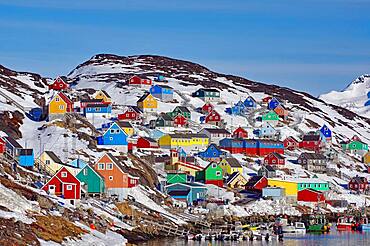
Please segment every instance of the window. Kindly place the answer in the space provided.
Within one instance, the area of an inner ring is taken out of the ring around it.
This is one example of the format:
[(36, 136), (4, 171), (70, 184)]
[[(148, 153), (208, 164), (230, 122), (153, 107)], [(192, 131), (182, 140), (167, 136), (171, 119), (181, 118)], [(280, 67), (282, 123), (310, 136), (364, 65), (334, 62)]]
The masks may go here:
[(46, 165), (50, 165), (50, 160), (46, 160), (45, 163)]
[(72, 190), (72, 185), (67, 185), (66, 188), (68, 190)]
[(113, 180), (113, 176), (109, 176), (109, 180)]
[(221, 172), (220, 171), (216, 171), (216, 176), (221, 176)]
[(55, 101), (58, 102), (60, 101), (60, 98), (58, 97), (56, 97)]
[(110, 133), (113, 134), (115, 134), (115, 129), (110, 129)]
[(106, 166), (106, 170), (112, 170), (113, 168), (113, 164), (111, 163), (107, 163)]
[(67, 172), (62, 172), (61, 175), (61, 177), (65, 178), (66, 176), (67, 178)]
[(109, 140), (112, 141), (113, 141), (113, 137), (110, 137)]
[(104, 165), (105, 167), (104, 163), (99, 163), (98, 166), (98, 170), (104, 170)]
[(100, 108), (95, 108), (96, 112), (100, 112)]
[(213, 163), (212, 166), (212, 168), (216, 168), (217, 167), (216, 163)]
[(59, 109), (62, 110), (64, 109), (64, 105), (59, 105)]
[(87, 176), (87, 171), (86, 167), (83, 171), (83, 175), (86, 176)]

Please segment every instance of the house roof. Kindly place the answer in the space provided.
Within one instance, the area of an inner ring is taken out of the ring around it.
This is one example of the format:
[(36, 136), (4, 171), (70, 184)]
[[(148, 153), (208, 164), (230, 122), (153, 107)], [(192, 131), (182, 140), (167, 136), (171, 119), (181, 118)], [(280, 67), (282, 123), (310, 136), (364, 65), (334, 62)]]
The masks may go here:
[(21, 149), (19, 153), (20, 155), (27, 156), (33, 155), (33, 149)]
[(270, 153), (273, 155), (278, 159), (284, 159), (284, 157), (280, 154), (276, 152)]
[(72, 104), (72, 102), (69, 98), (69, 97), (64, 94), (63, 92), (60, 92), (56, 95), (59, 95), (63, 100), (65, 102), (68, 104)]
[(173, 134), (167, 134), (172, 138), (184, 138), (188, 139), (195, 138), (208, 138), (208, 136), (204, 134), (198, 133), (186, 133), (188, 134), (182, 133), (175, 133)]
[(245, 186), (252, 187), (258, 183), (263, 177), (264, 179), (264, 176), (252, 176), (249, 180)]
[(90, 103), (88, 102), (94, 103), (103, 102), (103, 99), (98, 99), (92, 98), (94, 99), (88, 98), (86, 99), (81, 99), (80, 102), (83, 103)]
[(158, 86), (162, 88), (170, 89), (174, 89), (173, 88), (167, 85), (161, 85), (157, 84), (156, 86)]
[(187, 107), (183, 106), (178, 106), (174, 109), (176, 109), (176, 108), (183, 112), (191, 113), (190, 112), (190, 111)]
[(220, 91), (214, 88), (200, 88), (202, 89), (198, 89), (201, 90), (211, 92), (218, 92)]
[(357, 177), (352, 177), (350, 181), (350, 182), (354, 182), (359, 184), (363, 183), (367, 183), (367, 179), (365, 177), (355, 176)]
[(290, 139), (291, 139), (298, 143), (299, 142), (296, 138), (292, 136), (288, 136), (287, 139), (286, 137), (284, 141)]
[(142, 110), (138, 107), (134, 105), (129, 105), (131, 106), (127, 106), (127, 107), (132, 109), (137, 113), (141, 114), (142, 112)]
[(109, 94), (104, 90), (100, 90), (106, 97), (110, 98)]
[(227, 179), (226, 183), (228, 184), (234, 180), (234, 179), (240, 175), (240, 173), (238, 172), (233, 172)]
[(230, 134), (230, 132), (225, 129), (215, 128), (203, 128), (203, 130), (207, 131), (212, 134)]
[(63, 164), (63, 163), (56, 154), (52, 151), (45, 151), (45, 152), (53, 161), (54, 162), (59, 164)]
[(232, 158), (225, 158), (226, 161), (231, 167), (240, 168), (242, 167), (239, 161), (235, 158), (231, 157)]
[(3, 138), (13, 146), (13, 147), (18, 148), (22, 148), (22, 147), (16, 140), (11, 137), (7, 136), (6, 136)]
[(133, 127), (130, 122), (126, 121), (119, 121), (115, 122), (115, 123), (122, 128), (133, 128)]
[(161, 118), (166, 121), (172, 121), (173, 120), (171, 116), (168, 114), (164, 113), (162, 114), (157, 118)]
[(202, 183), (192, 182), (190, 183), (178, 183), (170, 184), (165, 187), (169, 187), (177, 185), (182, 186), (183, 186), (191, 188), (202, 188), (207, 189), (207, 187)]
[(105, 108), (111, 106), (108, 104), (104, 104), (100, 103), (98, 104), (88, 104), (87, 103), (86, 108), (91, 108), (89, 107), (94, 108), (94, 107), (97, 108), (95, 107), (101, 108)]
[(276, 170), (270, 165), (264, 165), (263, 168), (264, 168), (268, 171), (271, 172), (275, 172)]
[(308, 159), (321, 160), (325, 160), (326, 158), (323, 154), (319, 153), (313, 153), (303, 152), (305, 153), (301, 153), (301, 156), (300, 154), (299, 158)]
[(141, 137), (141, 138), (146, 140), (152, 143), (157, 143), (157, 141), (152, 138), (148, 137)]
[(135, 77), (139, 77), (141, 79), (150, 79), (150, 78), (143, 74), (139, 74), (141, 75), (134, 75), (129, 78)]
[(173, 196), (187, 196), (189, 194), (190, 190), (191, 189), (187, 189), (185, 190), (173, 190), (168, 192), (168, 195)]
[(137, 102), (142, 102), (151, 94), (149, 92), (145, 92), (139, 99)]
[(304, 135), (302, 139), (302, 141), (319, 141), (320, 139), (320, 135), (316, 134), (307, 134), (309, 135)]

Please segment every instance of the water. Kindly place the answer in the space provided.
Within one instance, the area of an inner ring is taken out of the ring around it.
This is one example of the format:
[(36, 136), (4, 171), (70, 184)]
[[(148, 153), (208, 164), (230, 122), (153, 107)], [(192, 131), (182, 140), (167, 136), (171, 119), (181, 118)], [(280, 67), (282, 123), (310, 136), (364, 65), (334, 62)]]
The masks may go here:
[(327, 234), (316, 234), (294, 235), (290, 236), (284, 235), (284, 242), (278, 242), (274, 240), (268, 242), (264, 241), (256, 241), (230, 242), (232, 241), (221, 242), (213, 241), (215, 242), (203, 241), (202, 242), (188, 241), (188, 242), (183, 239), (167, 239), (155, 240), (143, 243), (139, 243), (138, 245), (145, 246), (238, 246), (249, 246), (254, 245), (258, 246), (260, 245), (267, 246), (271, 245), (304, 246), (317, 246), (321, 245), (340, 246), (370, 246), (370, 232), (341, 232), (333, 231)]

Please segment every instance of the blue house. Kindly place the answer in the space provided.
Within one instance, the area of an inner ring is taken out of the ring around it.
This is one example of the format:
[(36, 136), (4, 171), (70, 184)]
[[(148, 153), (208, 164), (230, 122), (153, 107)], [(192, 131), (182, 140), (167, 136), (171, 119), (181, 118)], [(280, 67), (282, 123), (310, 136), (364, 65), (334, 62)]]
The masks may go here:
[(257, 107), (257, 103), (253, 97), (249, 96), (245, 99), (244, 104), (244, 106), (249, 109), (253, 109)]
[(23, 148), (16, 140), (11, 137), (6, 136), (2, 138), (5, 141), (6, 153), (8, 156), (14, 159), (16, 159), (19, 155), (19, 153)]
[(33, 149), (21, 149), (19, 152), (18, 162), (20, 166), (27, 167), (33, 167), (35, 162)]
[(153, 139), (157, 140), (163, 136), (165, 135), (165, 133), (157, 129), (152, 130), (149, 134), (149, 137)]
[(246, 107), (242, 101), (238, 101), (240, 102), (237, 102), (234, 106), (230, 108), (226, 108), (225, 112), (231, 115), (242, 115), (245, 111)]
[(187, 156), (187, 154), (183, 148), (179, 147), (177, 150), (178, 155), (179, 159), (185, 159)]
[(319, 131), (320, 135), (323, 140), (330, 140), (332, 136), (332, 131), (324, 124)]
[(367, 97), (369, 100), (366, 102), (365, 102), (364, 106), (370, 106), (370, 91), (367, 93)]
[(223, 156), (224, 154), (224, 153), (221, 149), (220, 150), (216, 144), (210, 144), (206, 150), (202, 152), (199, 152), (197, 155), (203, 159), (217, 159)]
[(267, 123), (263, 123), (261, 128), (259, 129), (254, 130), (253, 133), (256, 136), (260, 138), (275, 138), (273, 137), (277, 136), (278, 132), (271, 124)]
[(193, 205), (194, 202), (201, 201), (205, 200), (207, 188), (203, 184), (194, 182), (195, 183), (179, 183), (171, 184), (166, 186), (165, 189), (167, 193), (168, 194), (175, 199), (179, 200), (186, 201), (189, 206)]
[(274, 96), (268, 103), (268, 109), (270, 110), (274, 110), (279, 104), (280, 106), (280, 103)]
[(109, 125), (111, 126), (105, 131), (103, 135), (98, 137), (97, 140), (97, 144), (100, 145), (104, 145), (123, 146), (127, 146), (128, 144), (127, 139), (128, 137), (124, 130), (116, 123), (115, 122)]
[(173, 88), (169, 86), (165, 85), (153, 85), (150, 89), (150, 94), (152, 94), (152, 96), (166, 102), (172, 101), (173, 99)]
[(99, 117), (104, 116), (102, 117), (110, 118), (112, 112), (112, 108), (111, 104), (89, 104), (85, 107), (84, 108), (83, 113), (86, 118)]

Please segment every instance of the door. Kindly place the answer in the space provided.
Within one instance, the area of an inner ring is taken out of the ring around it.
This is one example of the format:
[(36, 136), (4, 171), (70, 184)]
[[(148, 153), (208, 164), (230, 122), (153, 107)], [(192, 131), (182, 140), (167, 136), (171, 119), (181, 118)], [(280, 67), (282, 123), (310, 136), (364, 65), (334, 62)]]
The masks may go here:
[(49, 188), (49, 193), (53, 195), (55, 194), (55, 185), (50, 185)]

